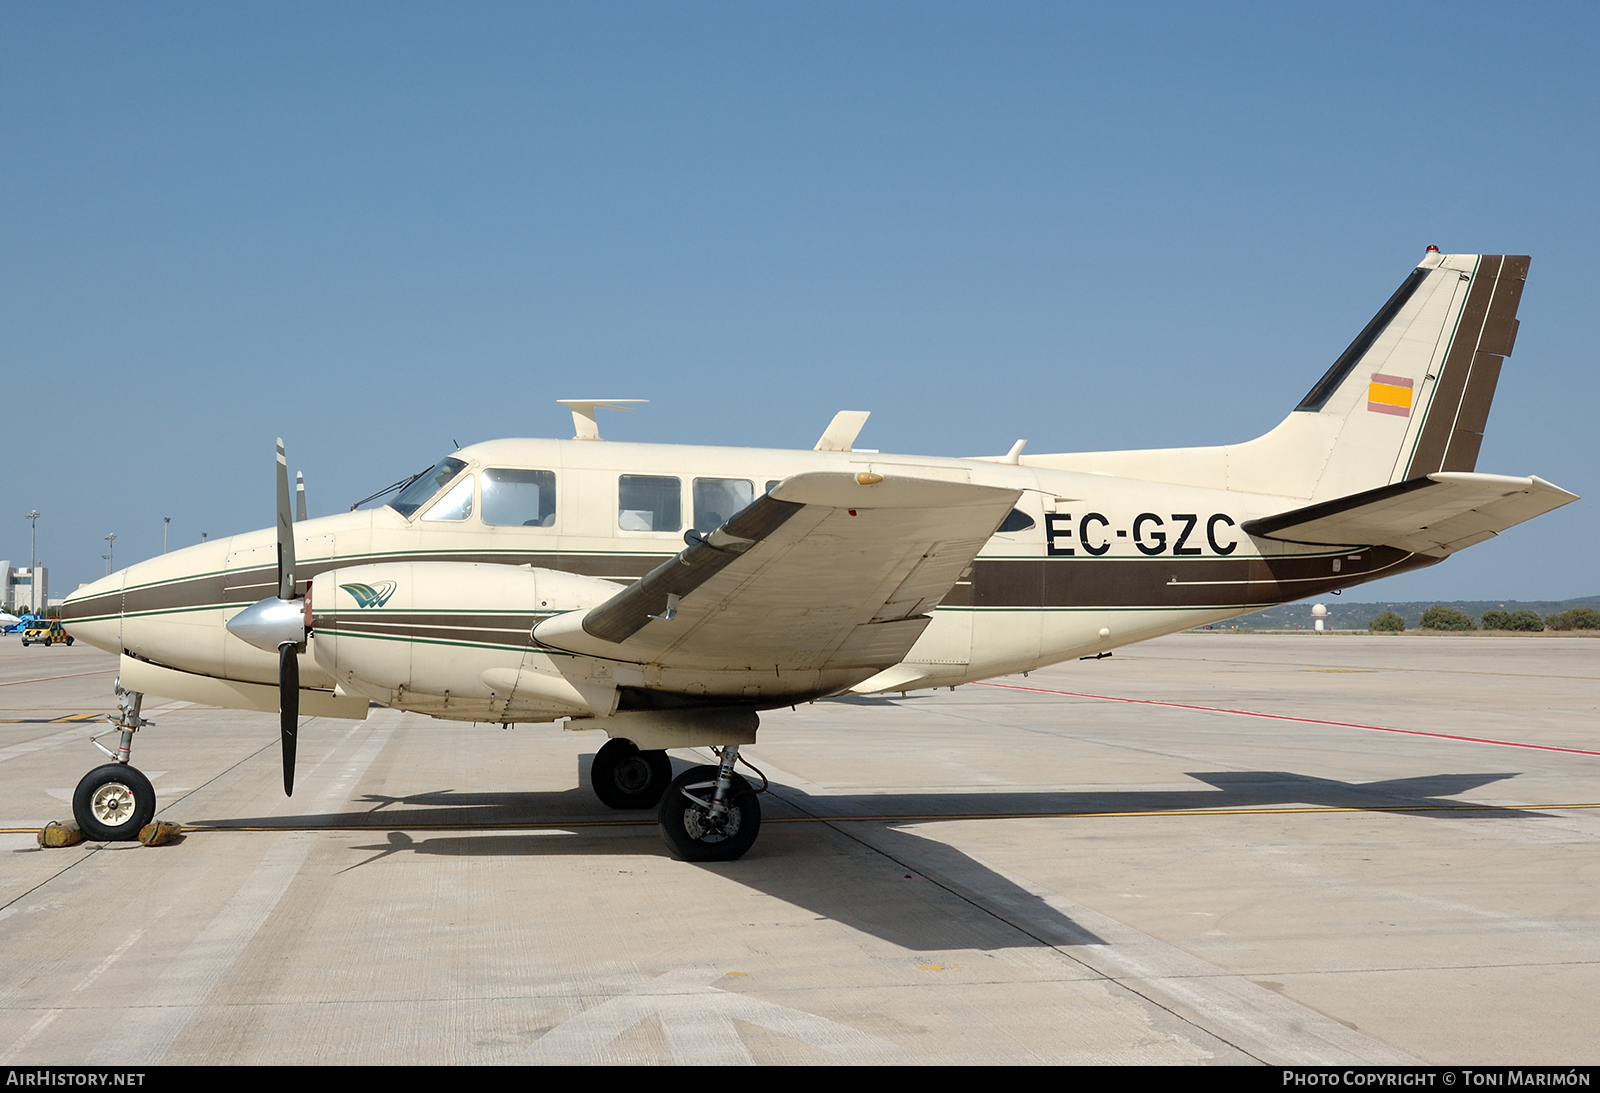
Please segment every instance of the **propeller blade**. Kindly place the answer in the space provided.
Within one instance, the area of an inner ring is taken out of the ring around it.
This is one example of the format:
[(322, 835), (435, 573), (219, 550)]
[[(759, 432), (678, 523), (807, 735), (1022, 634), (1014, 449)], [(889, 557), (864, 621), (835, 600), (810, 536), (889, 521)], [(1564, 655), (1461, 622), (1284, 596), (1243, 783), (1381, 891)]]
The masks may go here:
[(296, 514), (295, 518), (297, 522), (303, 522), (307, 520), (307, 508), (303, 472), (296, 472)]
[(285, 452), (282, 438), (277, 439), (277, 530), (279, 598), (285, 600), (294, 599), (295, 585), (295, 560), (292, 513)]
[(297, 651), (294, 644), (286, 642), (280, 648), (280, 722), (285, 796), (292, 796), (296, 752), (299, 696)]

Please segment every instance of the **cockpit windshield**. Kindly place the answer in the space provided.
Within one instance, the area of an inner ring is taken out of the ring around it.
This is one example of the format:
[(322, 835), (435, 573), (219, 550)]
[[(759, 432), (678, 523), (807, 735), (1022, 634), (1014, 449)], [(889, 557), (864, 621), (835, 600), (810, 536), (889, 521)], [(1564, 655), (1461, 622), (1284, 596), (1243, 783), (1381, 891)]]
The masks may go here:
[(418, 509), (459, 474), (467, 466), (463, 461), (453, 458), (447, 458), (424, 473), (404, 489), (389, 505), (409, 519)]

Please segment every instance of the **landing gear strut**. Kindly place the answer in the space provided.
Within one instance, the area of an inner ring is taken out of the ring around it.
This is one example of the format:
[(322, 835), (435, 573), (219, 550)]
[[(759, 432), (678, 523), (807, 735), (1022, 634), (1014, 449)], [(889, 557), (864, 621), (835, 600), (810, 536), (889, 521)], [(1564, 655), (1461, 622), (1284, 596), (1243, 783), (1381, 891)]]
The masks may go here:
[(720, 766), (694, 766), (671, 783), (662, 799), (658, 815), (663, 837), (675, 857), (691, 862), (720, 862), (737, 860), (751, 848), (759, 832), (761, 816), (758, 796), (748, 782), (733, 770), (738, 758), (738, 745), (727, 745), (722, 749)]
[(618, 738), (608, 740), (593, 758), (590, 774), (591, 784), (600, 801), (615, 810), (648, 809), (657, 805), (672, 777), (671, 763), (664, 751), (642, 751), (630, 741)]
[[(125, 841), (137, 839), (140, 829), (153, 820), (157, 797), (149, 779), (129, 764), (133, 734), (148, 723), (140, 715), (143, 693), (123, 690), (119, 683), (116, 688), (120, 709), (118, 714), (110, 718), (114, 727), (91, 738), (91, 742), (114, 761), (90, 771), (78, 784), (73, 801), (74, 818), (87, 839), (97, 841)], [(115, 751), (102, 745), (97, 737), (119, 732), (119, 744)]]

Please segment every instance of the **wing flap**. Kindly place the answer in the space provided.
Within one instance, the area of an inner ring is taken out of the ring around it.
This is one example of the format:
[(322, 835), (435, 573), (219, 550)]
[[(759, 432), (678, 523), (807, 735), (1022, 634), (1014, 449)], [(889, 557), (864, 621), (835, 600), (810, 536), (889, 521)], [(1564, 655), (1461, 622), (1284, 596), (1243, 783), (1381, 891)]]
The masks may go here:
[(1018, 499), (1020, 491), (899, 475), (873, 480), (874, 475), (821, 472), (789, 478), (705, 538), (692, 540), (686, 549), (599, 607), (546, 620), (535, 631), (537, 641), (558, 649), (615, 660), (712, 671), (758, 670), (787, 672), (886, 667), (901, 660), (929, 623), (928, 613), (944, 597)]
[(1506, 529), (1576, 500), (1577, 496), (1536, 477), (1519, 477), (1460, 472), (1437, 473), (1242, 524), (1243, 530), (1254, 536), (1300, 543), (1351, 546), (1391, 546), (1410, 551), (1443, 556), (1489, 538)]

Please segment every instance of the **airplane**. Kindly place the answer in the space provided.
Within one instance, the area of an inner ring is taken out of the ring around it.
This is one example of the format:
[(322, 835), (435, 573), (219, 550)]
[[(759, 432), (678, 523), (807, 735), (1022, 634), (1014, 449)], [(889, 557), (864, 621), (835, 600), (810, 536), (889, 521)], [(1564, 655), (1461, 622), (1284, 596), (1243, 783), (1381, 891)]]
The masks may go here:
[(20, 632), (25, 619), (0, 609), (0, 633)]
[[(944, 687), (1033, 669), (1424, 567), (1578, 498), (1540, 478), (1477, 473), (1476, 461), (1503, 361), (1514, 349), (1527, 256), (1445, 254), (1432, 248), (1283, 422), (1257, 439), (1215, 447), (1026, 455), (1021, 439), (1004, 455), (949, 459), (853, 449), (867, 412), (840, 411), (811, 451), (604, 442), (596, 413), (634, 400), (565, 400), (576, 426), (573, 439), (506, 439), (468, 445), (375, 496), (386, 504), (313, 519), (291, 511), (285, 449), (277, 443), (277, 527), (206, 542), (138, 563), (74, 592), (60, 612), (70, 634), (119, 656), (117, 748), (94, 742), (112, 761), (87, 773), (74, 794), (74, 817), (92, 840), (132, 839), (154, 815), (155, 791), (129, 760), (144, 694), (279, 714), (285, 792), (292, 795), (299, 716), (363, 718), (373, 704), (460, 722), (551, 723), (607, 733), (590, 772), (595, 794), (612, 809), (654, 809), (668, 850), (686, 861), (734, 861), (753, 846), (760, 828), (759, 795), (736, 769), (764, 711), (833, 696)], [(719, 761), (674, 775), (666, 750), (709, 746)]]

